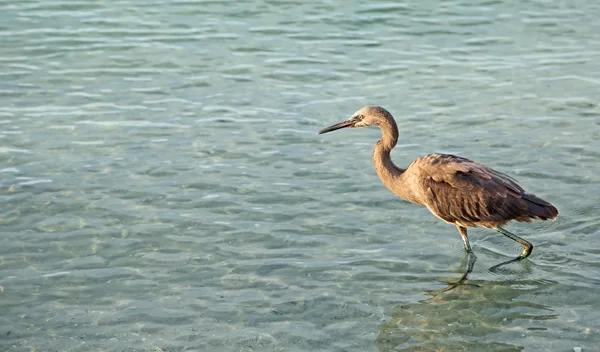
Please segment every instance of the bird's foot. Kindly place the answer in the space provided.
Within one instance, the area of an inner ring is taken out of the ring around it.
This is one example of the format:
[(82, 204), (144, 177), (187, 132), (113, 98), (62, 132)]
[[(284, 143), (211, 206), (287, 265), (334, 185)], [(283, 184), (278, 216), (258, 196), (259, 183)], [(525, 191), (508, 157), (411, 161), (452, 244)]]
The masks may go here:
[(523, 251), (519, 257), (520, 259), (524, 259), (528, 257), (532, 252), (533, 248), (533, 245), (531, 245), (527, 247), (524, 247)]

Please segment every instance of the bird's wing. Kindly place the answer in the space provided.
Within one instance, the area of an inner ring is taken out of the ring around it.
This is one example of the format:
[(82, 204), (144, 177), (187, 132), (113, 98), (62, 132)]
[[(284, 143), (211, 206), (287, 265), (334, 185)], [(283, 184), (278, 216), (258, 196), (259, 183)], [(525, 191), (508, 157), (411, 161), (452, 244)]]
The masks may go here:
[(515, 219), (527, 222), (527, 203), (521, 199), (524, 191), (515, 180), (506, 175), (471, 160), (451, 155), (433, 154), (420, 158), (419, 165), (420, 178), (426, 199), (426, 206), (437, 216), (451, 223), (457, 222), (466, 226), (482, 225), (497, 226), (493, 224), (503, 223)]

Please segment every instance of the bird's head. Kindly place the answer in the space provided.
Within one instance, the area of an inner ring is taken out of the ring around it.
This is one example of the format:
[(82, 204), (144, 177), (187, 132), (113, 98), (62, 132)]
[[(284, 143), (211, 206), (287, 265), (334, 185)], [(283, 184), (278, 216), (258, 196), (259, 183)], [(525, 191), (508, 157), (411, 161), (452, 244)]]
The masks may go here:
[(319, 131), (319, 135), (343, 128), (352, 128), (374, 126), (379, 126), (382, 122), (389, 121), (389, 119), (393, 119), (390, 113), (384, 108), (377, 106), (366, 106), (356, 112), (348, 119), (341, 122), (325, 128)]

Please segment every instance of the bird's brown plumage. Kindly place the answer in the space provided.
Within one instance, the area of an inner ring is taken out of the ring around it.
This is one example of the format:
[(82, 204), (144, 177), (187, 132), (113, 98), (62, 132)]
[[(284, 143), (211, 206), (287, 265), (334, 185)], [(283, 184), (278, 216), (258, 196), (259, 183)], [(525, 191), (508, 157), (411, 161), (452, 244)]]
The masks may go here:
[(405, 200), (427, 207), (434, 215), (449, 223), (455, 224), (462, 235), (466, 250), (470, 251), (466, 228), (479, 226), (496, 229), (500, 232), (523, 245), (524, 250), (520, 258), (525, 258), (530, 254), (533, 247), (529, 242), (501, 228), (505, 224), (513, 220), (524, 222), (530, 222), (532, 218), (542, 220), (554, 219), (558, 214), (557, 209), (549, 203), (527, 192), (512, 178), (486, 166), (462, 157), (446, 154), (429, 154), (416, 159), (405, 169), (396, 166), (391, 160), (390, 153), (398, 141), (398, 130), (395, 120), (386, 109), (376, 106), (368, 106), (359, 110), (349, 119), (324, 129), (318, 133), (324, 133), (343, 128), (378, 126), (382, 131), (382, 138), (377, 142), (373, 151), (373, 159), (378, 175), (387, 188)]
[(433, 214), (447, 222), (466, 227), (482, 226), (489, 228), (495, 228), (513, 220), (529, 223), (531, 218), (545, 220), (557, 217), (557, 210), (549, 203), (535, 196), (524, 191), (514, 179), (502, 173), (468, 159), (457, 156), (445, 154), (431, 154), (419, 158), (411, 163), (405, 172), (411, 173), (413, 169), (417, 170), (419, 183), (424, 195), (423, 203)]

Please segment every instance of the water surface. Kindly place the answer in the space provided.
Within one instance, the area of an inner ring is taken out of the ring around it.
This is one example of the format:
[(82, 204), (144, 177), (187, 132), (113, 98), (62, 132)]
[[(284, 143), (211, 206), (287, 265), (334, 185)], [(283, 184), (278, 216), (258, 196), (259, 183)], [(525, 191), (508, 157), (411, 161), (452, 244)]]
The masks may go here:
[[(599, 3), (587, 0), (570, 3), (541, 1), (472, 3), (459, 1), (406, 3), (386, 2), (214, 1), (34, 1), (0, 2), (0, 345), (3, 351), (336, 351), (446, 350), (495, 351), (593, 350), (600, 342), (600, 224), (598, 199), (600, 195), (600, 44)], [(401, 167), (420, 155), (433, 152), (454, 153), (482, 162), (517, 178), (527, 190), (555, 204), (561, 213), (557, 221), (509, 225), (508, 229), (536, 244), (531, 259), (489, 272), (489, 268), (519, 254), (521, 246), (488, 229), (469, 231), (477, 260), (466, 284), (445, 293), (438, 292), (465, 273), (467, 261), (458, 232), (420, 207), (399, 200), (379, 182), (369, 156), (380, 133), (377, 129), (345, 130), (317, 137), (317, 130), (346, 118), (365, 104), (383, 105), (396, 116), (402, 137), (392, 156)]]

